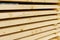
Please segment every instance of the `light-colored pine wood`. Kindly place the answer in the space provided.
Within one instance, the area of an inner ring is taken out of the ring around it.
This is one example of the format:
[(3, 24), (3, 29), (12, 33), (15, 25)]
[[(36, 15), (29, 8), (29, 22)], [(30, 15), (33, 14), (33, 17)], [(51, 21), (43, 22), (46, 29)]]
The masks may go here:
[[(48, 17), (36, 17), (37, 18), (15, 19), (15, 20), (7, 20), (7, 21), (2, 21), (0, 22), (1, 24), (0, 24), (0, 27), (9, 26), (9, 25), (17, 25), (17, 24), (31, 23), (31, 22), (43, 21), (43, 20), (47, 20), (47, 19), (55, 19), (56, 18), (56, 16), (51, 18), (51, 16), (48, 16)], [(57, 23), (60, 21), (56, 20), (57, 21)], [(55, 21), (54, 23), (56, 23)], [(50, 17), (50, 18), (49, 17)]]
[[(30, 11), (28, 12), (27, 10), (26, 12), (6, 12), (6, 13), (0, 13), (0, 19), (1, 21), (0, 21), (0, 40), (14, 40), (14, 39), (17, 39), (17, 40), (36, 40), (37, 39), (37, 40), (48, 40), (50, 39), (57, 36), (60, 36), (60, 24), (57, 23), (60, 23), (60, 20), (51, 20), (52, 19), (60, 18), (60, 16), (57, 15), (50, 15), (50, 16), (31, 17), (31, 18), (14, 19), (14, 20), (13, 19), (12, 20), (1, 20), (1, 19), (6, 19), (6, 18), (15, 18), (15, 17), (37, 16), (37, 15), (57, 14), (57, 13), (60, 13), (60, 10), (57, 12), (57, 10), (51, 10), (49, 11), (47, 10), (47, 11)], [(45, 8), (60, 8), (58, 5), (21, 5), (21, 4), (0, 4), (0, 10), (8, 10), (9, 9), (9, 10), (12, 10), (12, 9), (42, 9), (42, 8), (45, 9)], [(0, 0), (0, 1), (25, 1), (25, 2), (52, 2), (52, 3), (55, 3), (58, 2), (58, 0)], [(32, 23), (33, 24), (19, 25), (19, 26), (15, 26), (14, 27), (10, 25), (17, 25), (17, 24)], [(45, 20), (50, 20), (50, 21), (45, 21)], [(32, 22), (37, 22), (37, 23), (32, 23)], [(5, 34), (10, 34), (10, 35), (5, 35)], [(47, 25), (51, 25), (51, 26), (47, 26)], [(14, 33), (14, 32), (18, 32), (18, 33)], [(10, 33), (14, 33), (14, 34), (10, 34)], [(29, 36), (29, 37), (25, 37), (25, 36)], [(40, 22), (37, 22), (37, 21), (40, 21)], [(44, 21), (44, 22), (41, 22), (41, 21)], [(57, 25), (54, 25), (54, 24), (57, 24)], [(34, 28), (37, 28), (37, 29), (34, 29)], [(24, 30), (27, 30), (27, 31), (24, 31)], [(39, 33), (39, 32), (42, 32), (42, 33)], [(29, 35), (32, 35), (32, 36), (29, 36)], [(22, 39), (19, 39), (19, 38), (22, 38)], [(51, 24), (53, 24), (52, 26)], [(5, 29), (4, 27), (6, 27)], [(31, 29), (30, 31), (29, 29)], [(37, 32), (38, 34), (36, 34)], [(35, 33), (36, 35), (34, 35)], [(23, 36), (24, 38), (22, 38)], [(8, 5), (10, 5), (8, 6)], [(42, 27), (40, 28), (40, 27)], [(23, 31), (21, 32), (21, 31)], [(58, 33), (56, 34), (56, 33)], [(7, 27), (8, 27), (8, 28)], [(49, 30), (49, 31), (48, 31)], [(19, 31), (19, 32), (18, 31)], [(45, 31), (45, 32), (44, 31)], [(3, 35), (3, 36), (2, 35)], [(5, 36), (4, 36), (5, 35)], [(55, 40), (56, 40), (56, 39)]]
[(0, 19), (9, 18), (20, 17), (31, 16), (41, 15), (52, 14), (56, 14), (56, 11), (54, 10), (50, 10), (52, 11), (36, 11), (24, 12), (12, 12), (0, 13)]

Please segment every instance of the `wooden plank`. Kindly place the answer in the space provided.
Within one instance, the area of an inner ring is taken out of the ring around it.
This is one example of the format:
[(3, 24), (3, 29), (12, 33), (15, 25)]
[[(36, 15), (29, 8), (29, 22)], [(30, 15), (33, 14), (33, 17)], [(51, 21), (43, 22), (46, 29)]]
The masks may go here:
[[(28, 32), (19, 33), (15, 34), (2, 37), (0, 37), (0, 40), (4, 39), (2, 40), (6, 39), (7, 40), (11, 38), (11, 40), (18, 38), (19, 38), (23, 37), (27, 35), (31, 35), (32, 33), (31, 32), (33, 31), (26, 31)], [(27, 38), (23, 38), (25, 39), (26, 39), (26, 40), (31, 38), (32, 40), (37, 38), (40, 37), (41, 37), (51, 34), (56, 32), (56, 30), (51, 30), (53, 31), (47, 31), (49, 32), (42, 33), (32, 36), (31, 36)], [(27, 34), (26, 35), (26, 33), (27, 33)], [(19, 37), (19, 35), (20, 35), (20, 36)], [(39, 36), (39, 35), (40, 35), (41, 36)], [(38, 36), (39, 37), (37, 37), (37, 36)], [(22, 40), (23, 40), (23, 39), (22, 38)]]
[(19, 17), (31, 16), (42, 15), (52, 14), (56, 14), (56, 10), (51, 10), (49, 11), (36, 11), (24, 12), (12, 12), (0, 13), (0, 19), (8, 18)]
[[(20, 25), (25, 23), (29, 24), (30, 23), (36, 22), (37, 23), (43, 21), (44, 23), (44, 20), (53, 19), (55, 19), (55, 21), (57, 21), (58, 24), (59, 21), (55, 18), (58, 18), (55, 16), (47, 16), (45, 17), (39, 17), (31, 18), (21, 19), (9, 20), (4, 21), (0, 21), (0, 27), (4, 27), (5, 26), (6, 27), (7, 26), (20, 24)], [(53, 21), (51, 22), (57, 23), (55, 22)], [(50, 18), (49, 19), (49, 17), (50, 17)]]
[[(38, 9), (49, 8), (57, 8), (59, 6), (55, 5), (25, 5), (19, 4), (21, 5), (17, 4), (0, 4), (0, 10), (6, 10), (10, 9), (8, 10), (14, 9)], [(8, 5), (9, 5), (9, 6), (8, 7)], [(33, 7), (34, 8), (32, 8), (32, 7)]]
[[(60, 27), (60, 26), (56, 27), (53, 26), (55, 25), (49, 25), (51, 26), (47, 26), (43, 27), (45, 26), (41, 27), (42, 26), (38, 27), (40, 26), (32, 27), (28, 27), (24, 26), (26, 27), (20, 26), (10, 28), (2, 29), (0, 31), (0, 35), (8, 34), (11, 33), (18, 32), (22, 30), (24, 31), (25, 30), (31, 31), (29, 29), (33, 30), (33, 32), (36, 31), (35, 33), (37, 33), (49, 30)], [(30, 26), (32, 26), (31, 24)], [(45, 30), (44, 31), (44, 29), (45, 29)], [(39, 30), (40, 30), (40, 31), (39, 32)]]
[(50, 31), (43, 33), (32, 36), (25, 38), (19, 40), (28, 40), (29, 39), (34, 40), (40, 37), (42, 37), (52, 34), (56, 32), (56, 30), (51, 30), (53, 31)]

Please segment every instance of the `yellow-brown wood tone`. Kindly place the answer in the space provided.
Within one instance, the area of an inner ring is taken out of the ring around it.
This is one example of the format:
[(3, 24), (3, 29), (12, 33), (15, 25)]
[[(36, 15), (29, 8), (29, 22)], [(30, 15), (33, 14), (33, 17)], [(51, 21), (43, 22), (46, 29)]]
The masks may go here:
[(60, 40), (60, 37), (58, 36), (50, 39), (48, 40)]
[[(58, 13), (60, 13), (59, 6), (56, 4), (54, 3), (58, 2), (58, 0), (0, 0), (0, 2), (3, 1), (10, 2), (18, 2), (17, 4), (13, 4), (14, 3), (7, 4), (9, 3), (4, 3), (2, 2), (2, 4), (0, 4), (0, 40), (60, 40), (58, 36), (60, 35), (60, 18), (59, 20), (60, 16)], [(21, 5), (23, 4), (18, 4), (19, 3), (22, 1), (31, 2), (40, 2), (44, 3), (44, 4), (34, 5), (29, 4), (27, 5), (25, 4)], [(22, 10), (21, 12), (21, 9), (26, 9), (24, 10), (30, 9), (28, 10), (33, 9), (35, 10), (38, 9), (40, 10), (38, 11), (39, 10), (35, 11), (31, 11), (33, 10), (29, 11), (24, 11)], [(43, 2), (49, 3), (53, 3), (49, 5), (49, 4), (44, 5), (46, 3)], [(20, 2), (19, 2), (17, 1), (21, 1)], [(1, 11), (2, 9), (2, 13)], [(53, 10), (50, 10), (51, 9)]]

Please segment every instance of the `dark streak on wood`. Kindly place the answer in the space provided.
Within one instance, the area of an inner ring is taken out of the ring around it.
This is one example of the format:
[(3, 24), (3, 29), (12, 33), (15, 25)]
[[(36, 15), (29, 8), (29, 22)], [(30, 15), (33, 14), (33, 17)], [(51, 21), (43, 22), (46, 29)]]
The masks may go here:
[(47, 14), (45, 15), (41, 15), (31, 16), (19, 17), (8, 18), (0, 19), (0, 21), (5, 21), (10, 20), (21, 19), (29, 18), (40, 17), (47, 16), (58, 15), (56, 14)]
[(21, 24), (12, 25), (8, 26), (0, 27), (0, 29), (10, 28), (13, 27), (22, 26), (31, 24), (40, 23), (44, 22), (49, 21), (57, 20), (57, 17), (56, 19), (52, 19), (48, 20), (40, 21), (33, 22)]
[(57, 5), (59, 3), (55, 3), (47, 2), (29, 2), (17, 1), (0, 1), (0, 5), (1, 3), (12, 4), (20, 4), (31, 5)]
[(56, 10), (56, 8), (50, 8), (46, 9), (18, 9), (6, 10), (0, 10), (0, 13), (12, 12), (21, 12), (32, 11), (41, 11), (52, 10)]
[[(0, 36), (1, 37), (10, 35), (20, 33), (32, 30), (45, 27), (50, 26), (55, 24), (51, 24), (49, 25), (48, 25), (40, 27), (30, 29), (22, 31), (20, 31), (12, 33), (1, 35)], [(56, 28), (55, 27), (55, 29), (56, 29)]]

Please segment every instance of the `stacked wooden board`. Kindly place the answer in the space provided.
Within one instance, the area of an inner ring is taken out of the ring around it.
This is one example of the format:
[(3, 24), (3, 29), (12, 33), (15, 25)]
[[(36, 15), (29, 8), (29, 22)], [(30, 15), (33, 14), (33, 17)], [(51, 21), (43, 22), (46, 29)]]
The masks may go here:
[[(0, 1), (1, 2), (0, 5), (0, 40), (48, 40), (59, 35), (60, 33), (59, 34), (60, 30), (60, 20), (58, 20), (59, 16), (57, 16), (57, 12), (58, 13), (56, 10), (59, 6), (56, 4), (52, 5), (52, 4), (49, 5), (45, 4), (41, 4), (37, 5), (36, 3), (36, 5), (28, 4), (29, 5), (25, 4), (22, 4), (18, 3), (20, 4), (16, 3), (17, 4), (11, 3), (5, 3), (9, 1), (12, 2), (16, 1), (14, 2), (18, 1), (16, 2), (24, 1), (26, 0), (2, 0), (3, 1)], [(40, 1), (34, 0), (27, 0), (25, 1), (28, 2), (28, 1), (31, 2), (29, 1), (34, 2), (38, 2), (51, 3), (58, 3), (58, 0), (38, 0)]]

